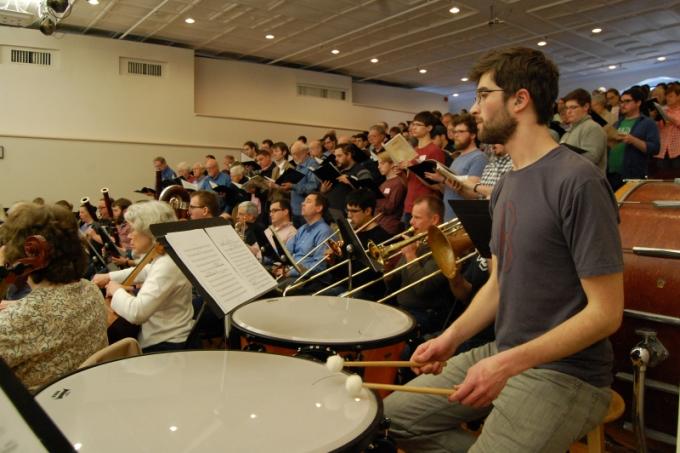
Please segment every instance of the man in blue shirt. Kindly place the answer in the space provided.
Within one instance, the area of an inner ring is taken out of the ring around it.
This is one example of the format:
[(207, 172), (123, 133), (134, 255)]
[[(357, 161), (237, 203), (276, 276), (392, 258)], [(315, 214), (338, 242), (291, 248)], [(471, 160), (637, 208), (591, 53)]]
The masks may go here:
[(199, 187), (200, 190), (205, 190), (213, 192), (217, 194), (219, 207), (220, 212), (226, 212), (230, 215), (233, 206), (227, 198), (227, 192), (218, 188), (227, 188), (231, 186), (231, 177), (225, 173), (221, 172), (217, 160), (211, 158), (207, 158), (205, 166), (207, 173), (206, 177), (201, 180)]
[[(306, 222), (287, 243), (286, 246), (295, 262), (299, 262), (304, 271), (312, 269), (309, 274), (314, 274), (326, 268), (325, 258), (327, 246), (321, 244), (327, 240), (333, 232), (323, 217), (328, 205), (326, 198), (318, 192), (308, 194), (302, 205), (302, 214)], [(321, 278), (304, 287), (304, 293), (310, 293), (324, 286), (329, 282)], [(283, 281), (280, 286), (284, 288), (300, 276), (296, 269), (290, 268), (286, 274), (288, 278)], [(282, 275), (283, 269), (275, 270), (275, 276)], [(315, 248), (316, 250), (304, 259), (301, 259)]]
[(291, 153), (296, 165), (295, 169), (299, 172), (305, 175), (298, 183), (290, 186), (291, 205), (293, 217), (293, 223), (297, 229), (306, 222), (302, 214), (302, 205), (305, 197), (318, 189), (320, 183), (312, 171), (318, 167), (316, 160), (309, 155), (309, 147), (300, 141), (296, 141), (291, 148)]
[(176, 173), (169, 167), (165, 158), (161, 156), (157, 156), (153, 161), (154, 166), (156, 171), (161, 171), (161, 175), (162, 181), (170, 181), (176, 179), (177, 177)]

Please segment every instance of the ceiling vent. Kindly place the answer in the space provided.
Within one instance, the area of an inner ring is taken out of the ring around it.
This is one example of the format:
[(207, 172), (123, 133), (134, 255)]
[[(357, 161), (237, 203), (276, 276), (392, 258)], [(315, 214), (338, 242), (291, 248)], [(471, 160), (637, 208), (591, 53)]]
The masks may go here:
[(120, 58), (120, 74), (153, 77), (159, 78), (164, 76), (165, 72), (165, 63), (153, 62), (127, 58)]
[(53, 60), (51, 52), (47, 51), (14, 48), (10, 48), (10, 63), (28, 64), (44, 66), (52, 66)]

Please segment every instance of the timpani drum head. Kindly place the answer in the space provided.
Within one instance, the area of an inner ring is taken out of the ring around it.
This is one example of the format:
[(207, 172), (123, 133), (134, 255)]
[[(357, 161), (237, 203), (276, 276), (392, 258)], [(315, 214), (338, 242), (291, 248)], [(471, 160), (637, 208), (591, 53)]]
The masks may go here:
[(345, 389), (346, 373), (331, 373), (323, 364), (286, 356), (235, 351), (183, 351), (145, 355), (110, 362), (77, 371), (43, 388), (35, 398), (79, 452), (310, 452), (351, 451), (365, 448), (377, 428), (382, 408), (374, 394), (364, 389), (359, 397), (351, 397)]
[(265, 299), (252, 302), (236, 310), (232, 318), (232, 323), (242, 331), (283, 343), (373, 345), (390, 342), (395, 339), (404, 337), (415, 328), (415, 322), (409, 314), (399, 309), (386, 305), (364, 300), (329, 296), (289, 296), (285, 297)]

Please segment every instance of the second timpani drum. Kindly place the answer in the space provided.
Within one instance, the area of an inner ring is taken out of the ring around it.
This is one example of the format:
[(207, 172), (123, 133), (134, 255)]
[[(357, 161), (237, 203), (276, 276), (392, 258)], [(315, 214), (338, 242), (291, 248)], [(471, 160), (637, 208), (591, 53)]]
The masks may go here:
[(629, 354), (631, 349), (643, 338), (635, 332), (643, 329), (656, 332), (658, 339), (668, 350), (670, 358), (646, 370), (645, 406), (647, 407), (646, 426), (652, 430), (672, 436), (677, 436), (676, 429), (678, 414), (678, 384), (680, 378), (680, 306), (678, 299), (680, 292), (680, 260), (672, 257), (672, 252), (680, 250), (680, 184), (671, 182), (637, 180), (628, 182), (615, 193), (620, 206), (620, 231), (624, 255), (624, 285), (625, 307), (623, 322), (619, 330), (610, 338), (614, 349), (616, 377), (615, 388), (626, 400), (626, 407), (632, 408), (633, 389), (632, 384), (634, 371)]
[[(397, 308), (365, 300), (327, 296), (290, 296), (256, 301), (235, 310), (232, 319), (232, 326), (240, 336), (240, 343), (243, 348), (278, 354), (311, 356), (324, 361), (327, 356), (337, 353), (349, 360), (398, 360), (416, 326), (414, 319), (407, 313)], [(396, 368), (369, 368), (364, 371), (364, 379), (370, 382), (393, 383), (397, 372)]]
[(349, 396), (345, 388), (347, 374), (330, 372), (324, 365), (291, 357), (235, 351), (184, 351), (144, 355), (85, 368), (63, 378), (41, 390), (35, 398), (79, 452), (305, 452), (362, 451), (376, 432), (382, 410), (381, 403), (373, 393), (364, 389), (358, 397)]

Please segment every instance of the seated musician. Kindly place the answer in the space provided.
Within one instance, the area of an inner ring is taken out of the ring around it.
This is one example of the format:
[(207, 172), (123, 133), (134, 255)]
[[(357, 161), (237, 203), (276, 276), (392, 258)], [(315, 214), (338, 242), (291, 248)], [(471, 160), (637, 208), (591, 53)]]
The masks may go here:
[[(391, 431), (401, 448), (410, 451), (530, 452), (565, 452), (573, 441), (582, 437), (602, 421), (611, 399), (613, 351), (607, 337), (618, 329), (623, 315), (623, 264), (615, 198), (602, 172), (585, 159), (555, 141), (547, 129), (558, 92), (559, 70), (547, 57), (535, 49), (514, 48), (490, 52), (477, 63), (470, 78), (477, 82), (477, 96), (471, 112), (478, 118), (482, 142), (503, 144), (512, 158), (514, 168), (501, 179), (491, 195), (492, 227), (490, 277), (463, 314), (439, 336), (419, 346), (411, 359), (424, 365), (414, 369), (420, 375), (411, 385), (451, 388), (452, 394), (447, 399), (393, 394), (385, 399), (385, 415), (392, 419)], [(461, 343), (492, 323), (496, 323), (496, 340), (464, 353), (451, 357)], [(475, 439), (458, 427), (461, 423), (487, 415), (481, 435)], [(446, 360), (446, 368), (436, 362)]]
[[(416, 320), (420, 326), (422, 335), (432, 334), (442, 329), (446, 316), (451, 306), (451, 297), (447, 279), (439, 274), (400, 293), (396, 296), (397, 306), (409, 312)], [(443, 217), (443, 205), (441, 200), (435, 196), (428, 195), (415, 199), (410, 224), (414, 229), (414, 234), (426, 233), (429, 227), (439, 225)], [(386, 281), (388, 292), (393, 292), (418, 280), (439, 269), (433, 257), (429, 256), (406, 267)], [(429, 251), (429, 247), (421, 241), (406, 245), (401, 250), (402, 256), (398, 262), (398, 266), (412, 261)]]
[[(165, 350), (183, 349), (193, 324), (193, 309), (191, 301), (191, 284), (168, 255), (160, 254), (143, 268), (134, 283), (143, 283), (136, 297), (120, 284), (134, 269), (130, 269), (95, 275), (92, 280), (100, 287), (106, 287), (107, 296), (111, 297), (111, 309), (118, 315), (133, 324), (142, 326), (138, 340), (145, 352)], [(134, 252), (141, 255), (148, 253), (156, 244), (155, 239), (148, 228), (153, 224), (176, 221), (174, 210), (166, 203), (155, 201), (134, 204), (128, 208), (125, 218), (133, 228), (130, 235)]]
[(256, 257), (261, 258), (264, 250), (268, 256), (272, 256), (272, 248), (265, 234), (265, 226), (258, 222), (258, 212), (257, 207), (253, 202), (245, 201), (238, 204), (236, 228), (237, 232), (243, 235), (243, 239)]
[(292, 238), (297, 231), (293, 225), (291, 219), (291, 206), (287, 199), (281, 199), (271, 203), (270, 210), (271, 226), (265, 230), (265, 235), (273, 249), (277, 249), (276, 243), (274, 242), (272, 228), (283, 245), (287, 244), (288, 240)]
[(192, 193), (190, 199), (189, 211), (190, 219), (193, 220), (216, 217), (219, 216), (219, 212), (218, 199), (214, 192), (200, 190)]
[[(306, 222), (286, 244), (287, 248), (295, 261), (300, 263), (303, 269), (310, 270), (310, 275), (325, 269), (326, 246), (322, 244), (332, 235), (332, 230), (323, 218), (328, 205), (325, 197), (316, 191), (306, 197), (302, 205), (302, 214)], [(282, 281), (280, 287), (290, 283), (300, 276), (296, 269), (290, 268), (286, 270), (280, 268), (274, 270), (274, 275), (278, 277), (285, 273), (288, 278)], [(305, 287), (305, 292), (313, 292), (315, 288), (324, 286), (319, 280), (310, 285)], [(317, 249), (306, 257), (313, 249)]]
[[(348, 217), (352, 227), (355, 231), (364, 249), (367, 249), (369, 240), (375, 244), (379, 244), (389, 239), (390, 235), (380, 226), (377, 220), (374, 221), (376, 205), (376, 197), (373, 191), (366, 189), (359, 189), (350, 192), (346, 198), (346, 208)], [(385, 288), (384, 283), (380, 282), (370, 286), (352, 296), (357, 298), (376, 301), (385, 296)], [(378, 279), (382, 275), (373, 271), (367, 271), (352, 279), (353, 287), (357, 287), (370, 281)], [(355, 259), (352, 264), (353, 274), (366, 266)]]
[(114, 225), (117, 231), (118, 237), (120, 241), (120, 246), (121, 256), (111, 258), (114, 263), (120, 266), (124, 267), (135, 266), (135, 261), (132, 255), (132, 251), (131, 242), (129, 236), (131, 228), (129, 223), (125, 220), (124, 215), (127, 209), (132, 203), (131, 201), (125, 198), (118, 198), (112, 203), (113, 219)]
[(42, 235), (50, 246), (47, 267), (33, 272), (28, 277), (28, 284), (32, 290), (26, 297), (10, 303), (3, 302), (0, 306), (0, 335), (0, 355), (29, 390), (34, 391), (64, 374), (74, 370), (93, 353), (107, 346), (105, 305), (102, 295), (95, 285), (82, 278), (87, 266), (87, 256), (80, 240), (77, 224), (71, 212), (59, 206), (27, 204), (14, 206), (0, 230), (0, 265), (11, 265), (25, 256), (24, 241), (30, 235)]

